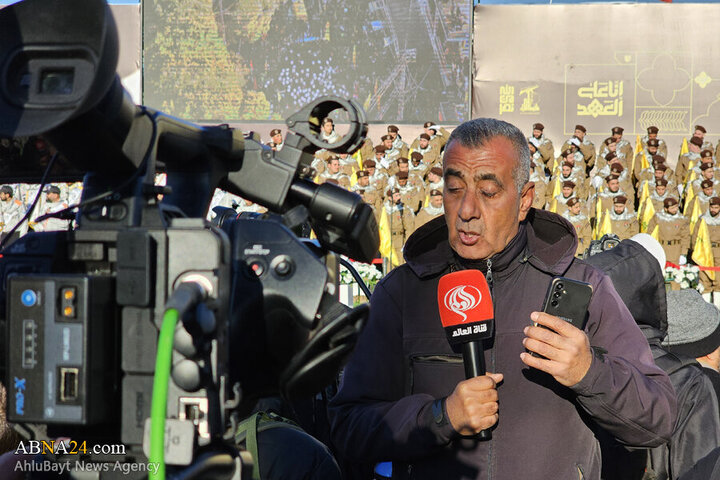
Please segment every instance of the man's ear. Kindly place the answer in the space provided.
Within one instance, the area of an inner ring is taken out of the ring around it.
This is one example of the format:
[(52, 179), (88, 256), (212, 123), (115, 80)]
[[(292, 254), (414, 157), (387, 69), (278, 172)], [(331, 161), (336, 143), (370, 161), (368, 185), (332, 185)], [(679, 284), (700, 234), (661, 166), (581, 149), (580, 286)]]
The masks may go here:
[(532, 205), (534, 198), (534, 182), (528, 181), (524, 186), (521, 192), (520, 197), (520, 205), (518, 215), (518, 221), (520, 222), (524, 221)]

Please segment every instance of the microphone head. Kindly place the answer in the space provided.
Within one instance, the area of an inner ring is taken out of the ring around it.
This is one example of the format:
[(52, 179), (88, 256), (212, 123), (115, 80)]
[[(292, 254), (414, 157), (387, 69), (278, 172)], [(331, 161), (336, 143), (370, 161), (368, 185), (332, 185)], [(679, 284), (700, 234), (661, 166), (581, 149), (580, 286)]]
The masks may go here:
[(438, 289), (438, 306), (442, 324), (451, 344), (463, 343), (475, 340), (479, 340), (492, 337), (493, 331), (494, 310), (490, 290), (484, 275), (478, 270), (464, 270), (447, 274), (440, 278)]

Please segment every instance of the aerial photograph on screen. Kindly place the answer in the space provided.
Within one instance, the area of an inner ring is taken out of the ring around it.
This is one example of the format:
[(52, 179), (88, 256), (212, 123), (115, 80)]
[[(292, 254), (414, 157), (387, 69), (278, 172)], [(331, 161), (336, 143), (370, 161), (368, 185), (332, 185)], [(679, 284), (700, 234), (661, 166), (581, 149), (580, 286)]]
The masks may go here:
[(179, 117), (194, 121), (281, 121), (317, 97), (331, 94), (356, 100), (367, 112), (368, 120), (379, 122), (420, 123), (427, 121), (457, 123), (469, 118), (469, 96), (472, 2), (466, 0), (271, 0), (149, 0), (144, 3), (144, 67), (143, 103)]

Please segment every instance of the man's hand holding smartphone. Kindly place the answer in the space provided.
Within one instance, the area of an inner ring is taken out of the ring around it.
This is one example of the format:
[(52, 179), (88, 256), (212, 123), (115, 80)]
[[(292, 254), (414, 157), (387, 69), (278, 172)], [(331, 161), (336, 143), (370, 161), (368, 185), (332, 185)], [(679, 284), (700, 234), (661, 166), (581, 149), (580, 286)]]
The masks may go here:
[(584, 331), (577, 328), (570, 323), (558, 317), (541, 312), (533, 312), (530, 319), (538, 325), (524, 328), (525, 337), (523, 344), (528, 351), (536, 353), (546, 358), (535, 357), (526, 352), (521, 353), (521, 360), (527, 365), (550, 374), (561, 384), (569, 387), (575, 385), (583, 379), (590, 367), (593, 355), (588, 338)]

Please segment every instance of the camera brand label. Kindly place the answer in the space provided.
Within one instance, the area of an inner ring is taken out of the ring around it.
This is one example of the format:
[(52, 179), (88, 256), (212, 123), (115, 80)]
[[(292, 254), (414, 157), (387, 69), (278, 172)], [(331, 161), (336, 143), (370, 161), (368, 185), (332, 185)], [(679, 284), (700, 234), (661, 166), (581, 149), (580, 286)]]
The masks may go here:
[(244, 255), (248, 256), (251, 255), (256, 255), (265, 256), (270, 254), (270, 250), (263, 247), (263, 245), (259, 244), (255, 244), (251, 247), (253, 248), (248, 248), (244, 250)]

